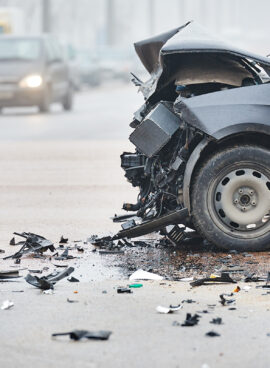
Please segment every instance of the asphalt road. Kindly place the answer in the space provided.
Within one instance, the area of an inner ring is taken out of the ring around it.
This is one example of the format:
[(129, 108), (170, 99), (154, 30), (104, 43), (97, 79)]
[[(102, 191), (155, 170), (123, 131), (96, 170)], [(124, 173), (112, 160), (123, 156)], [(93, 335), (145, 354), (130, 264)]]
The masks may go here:
[[(53, 295), (44, 295), (21, 279), (17, 282), (0, 283), (0, 304), (7, 299), (14, 301), (14, 307), (9, 310), (0, 310), (0, 368), (24, 367), (54, 367), (58, 368), (105, 367), (174, 367), (223, 368), (228, 367), (269, 368), (269, 305), (270, 295), (252, 283), (250, 291), (243, 291), (245, 284), (240, 282), (241, 291), (232, 297), (236, 300), (233, 311), (219, 303), (219, 293), (230, 293), (235, 289), (235, 284), (204, 286), (193, 289), (186, 283), (167, 280), (163, 282), (143, 282), (143, 287), (130, 295), (116, 293), (116, 286), (127, 286), (129, 272), (132, 268), (145, 267), (163, 275), (185, 276), (184, 265), (189, 277), (194, 272), (207, 273), (232, 263), (250, 268), (260, 266), (264, 275), (268, 270), (268, 255), (260, 254), (260, 258), (233, 256), (223, 264), (218, 260), (227, 256), (223, 253), (210, 254), (199, 248), (184, 252), (156, 253), (152, 250), (138, 248), (119, 259), (115, 256), (102, 256), (93, 252), (89, 245), (83, 245), (87, 248), (80, 258), (67, 262), (75, 267), (74, 276), (81, 280), (80, 284), (62, 281), (57, 284)], [(125, 150), (133, 149), (127, 138), (130, 130), (128, 126), (134, 110), (143, 102), (133, 87), (112, 85), (77, 95), (73, 112), (63, 112), (58, 106), (54, 106), (50, 114), (43, 115), (36, 113), (35, 109), (12, 109), (4, 111), (0, 119), (1, 128), (0, 143), (0, 247), (9, 255), (18, 249), (8, 245), (13, 232), (29, 231), (40, 234), (55, 242), (63, 235), (73, 240), (83, 240), (91, 234), (108, 234), (117, 230), (120, 225), (113, 224), (109, 217), (120, 211), (123, 201), (135, 201), (137, 193), (125, 180), (120, 166), (119, 155)], [(58, 341), (51, 338), (51, 333), (69, 331), (73, 329), (87, 329), (91, 330), (108, 329), (114, 332), (108, 341), (71, 342), (66, 339)], [(0, 270), (22, 268), (40, 269), (53, 266), (48, 256), (45, 261), (26, 256), (17, 267), (12, 260), (0, 260)], [(157, 305), (169, 306), (179, 304), (185, 299), (194, 299), (195, 303), (185, 304), (177, 314), (162, 315), (154, 311)], [(192, 327), (173, 326), (173, 321), (183, 322), (188, 312), (194, 313), (209, 310), (202, 314), (199, 325)], [(219, 326), (210, 324), (210, 319), (221, 316), (225, 324)], [(210, 338), (204, 334), (213, 329), (221, 336)], [(69, 304), (66, 298), (75, 299), (79, 303)], [(167, 271), (165, 275), (164, 261)]]

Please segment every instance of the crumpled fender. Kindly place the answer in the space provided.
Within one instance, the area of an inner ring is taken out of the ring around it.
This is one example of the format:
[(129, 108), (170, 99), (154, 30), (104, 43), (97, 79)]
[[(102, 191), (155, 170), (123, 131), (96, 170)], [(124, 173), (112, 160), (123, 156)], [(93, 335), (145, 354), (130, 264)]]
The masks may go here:
[(174, 104), (174, 108), (175, 112), (179, 113), (182, 119), (187, 123), (208, 135), (218, 140), (230, 135), (242, 132), (262, 132), (270, 135), (270, 84), (255, 85), (248, 87), (243, 87), (212, 93), (190, 98), (185, 98), (179, 97)]

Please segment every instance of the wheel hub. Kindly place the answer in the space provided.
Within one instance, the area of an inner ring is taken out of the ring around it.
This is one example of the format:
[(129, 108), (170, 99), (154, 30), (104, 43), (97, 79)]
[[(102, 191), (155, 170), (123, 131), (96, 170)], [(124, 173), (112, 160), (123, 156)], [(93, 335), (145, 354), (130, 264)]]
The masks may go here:
[(234, 170), (223, 176), (216, 186), (214, 202), (216, 212), (219, 218), (225, 225), (234, 230), (243, 231), (253, 230), (263, 226), (269, 220), (270, 200), (270, 179), (258, 170), (254, 170), (249, 168)]

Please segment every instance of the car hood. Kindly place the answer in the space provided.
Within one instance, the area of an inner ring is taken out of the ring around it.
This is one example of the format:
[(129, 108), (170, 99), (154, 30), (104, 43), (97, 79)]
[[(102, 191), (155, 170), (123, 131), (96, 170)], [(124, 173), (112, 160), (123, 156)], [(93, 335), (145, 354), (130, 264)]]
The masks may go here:
[(157, 36), (135, 43), (135, 49), (140, 59), (147, 70), (151, 75), (151, 79), (142, 85), (141, 89), (147, 99), (155, 92), (161, 89), (170, 79), (170, 71), (172, 67), (174, 55), (180, 55), (204, 53), (218, 53), (236, 58), (254, 61), (267, 71), (270, 70), (270, 59), (238, 48), (228, 44), (219, 39), (214, 36), (201, 26), (195, 22), (188, 22), (182, 26)]
[(4, 81), (7, 82), (17, 82), (27, 75), (37, 73), (42, 73), (42, 66), (38, 63), (34, 63), (26, 61), (1, 61), (0, 59), (0, 83)]

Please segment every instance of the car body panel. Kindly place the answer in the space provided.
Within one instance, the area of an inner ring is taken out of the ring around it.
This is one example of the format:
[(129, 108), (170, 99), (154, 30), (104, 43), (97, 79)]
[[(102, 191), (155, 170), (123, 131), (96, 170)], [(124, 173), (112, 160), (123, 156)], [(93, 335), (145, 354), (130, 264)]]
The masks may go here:
[(220, 139), (228, 135), (246, 131), (264, 131), (270, 135), (270, 83), (260, 85), (231, 89), (223, 91), (206, 94), (199, 96), (185, 99), (179, 97), (174, 104), (175, 111), (181, 114), (182, 119), (194, 127), (199, 129), (208, 135), (216, 139)]

